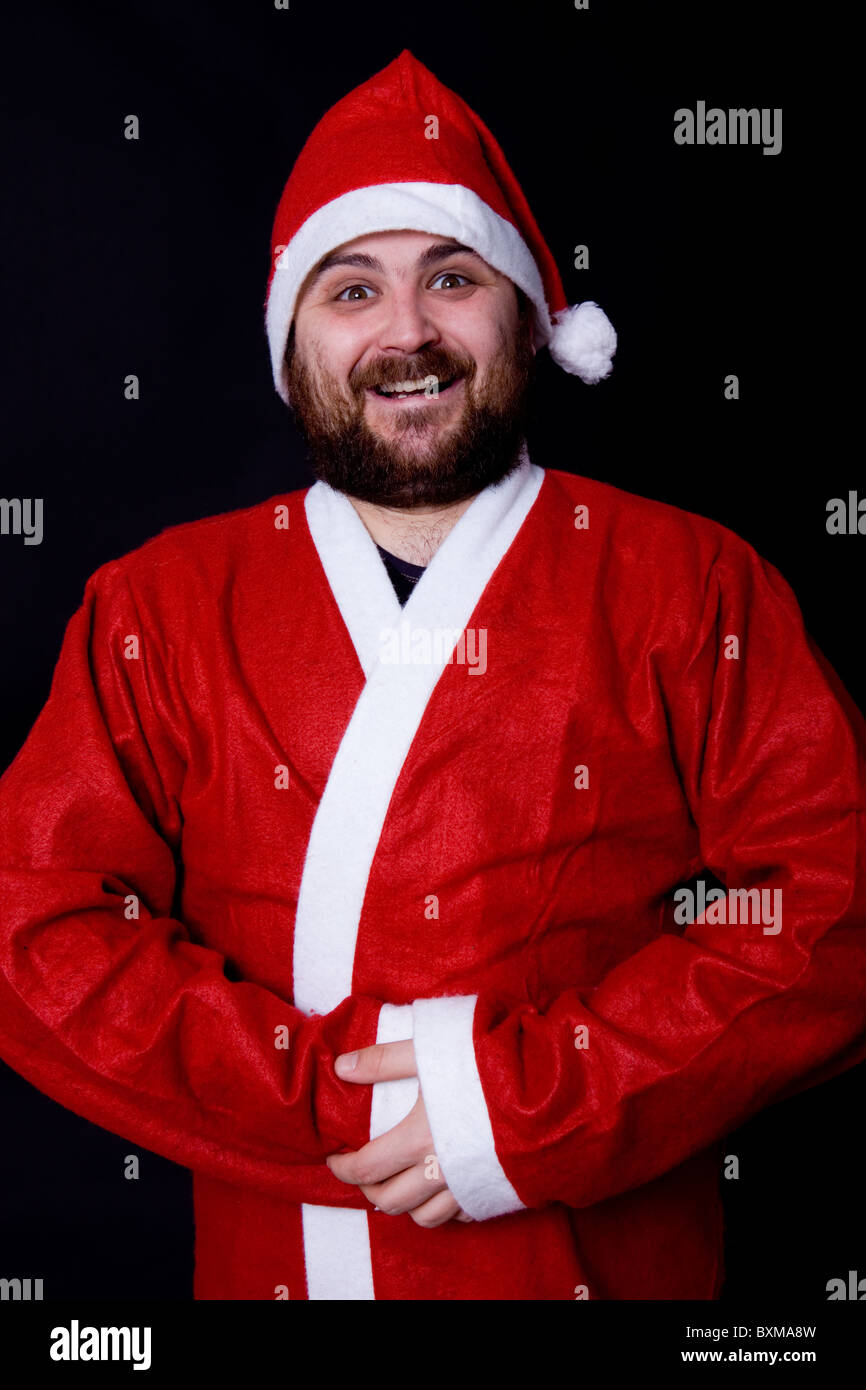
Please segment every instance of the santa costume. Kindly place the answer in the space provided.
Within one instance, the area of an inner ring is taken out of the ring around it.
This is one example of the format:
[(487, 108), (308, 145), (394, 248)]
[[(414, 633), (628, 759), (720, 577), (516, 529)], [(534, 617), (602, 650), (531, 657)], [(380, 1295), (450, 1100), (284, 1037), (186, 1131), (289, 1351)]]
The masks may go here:
[[(472, 499), (401, 607), (377, 547), (348, 498), (321, 482), (232, 513), (172, 528), (94, 573), (67, 628), (48, 703), (0, 785), (0, 1057), (63, 1106), (193, 1170), (196, 1232), (195, 1296), (200, 1299), (713, 1299), (722, 1277), (721, 1139), (765, 1105), (838, 1073), (866, 1057), (866, 893), (863, 820), (866, 738), (861, 717), (806, 631), (790, 586), (744, 541), (718, 523), (565, 471), (539, 469), (524, 449), (516, 470)], [(403, 227), (459, 238), (522, 288), (532, 305), (535, 341), (588, 383), (607, 375), (616, 337), (597, 306), (568, 308), (554, 263), (493, 137), (463, 102), (406, 52), (323, 117), (298, 160), (277, 213), (266, 322), (276, 387), (287, 398), (282, 359), (300, 284), (322, 255), (360, 234)], [(388, 1215), (329, 1172), (324, 1157), (385, 1133), (412, 1109), (420, 1084), (444, 1181), (471, 1220), (422, 1229), (408, 1214)], [(782, 889), (782, 926), (724, 921), (719, 910), (685, 926), (674, 919), (674, 889), (706, 871), (730, 889)], [(412, 1037), (419, 1078), (365, 1085), (340, 1080), (332, 1063), (341, 1052)], [(383, 633), (401, 634), (397, 658)]]

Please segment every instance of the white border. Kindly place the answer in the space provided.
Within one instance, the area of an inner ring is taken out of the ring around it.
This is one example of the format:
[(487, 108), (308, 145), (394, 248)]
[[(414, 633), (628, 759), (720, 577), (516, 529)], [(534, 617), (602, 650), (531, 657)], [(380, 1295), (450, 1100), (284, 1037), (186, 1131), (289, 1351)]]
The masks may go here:
[(478, 1221), (525, 1209), (496, 1156), (493, 1132), (477, 1066), (473, 1041), (473, 1021), (477, 995), (421, 999), (413, 1004), (415, 1052), (422, 1094), (442, 1177), (462, 1210)]
[(359, 1301), (375, 1299), (371, 1263), (367, 1214), (364, 1209), (331, 1207), (322, 1205), (303, 1204), (301, 1209), (307, 1293), (309, 1301)]
[[(394, 1127), (408, 1115), (417, 1100), (419, 1089), (418, 1077), (410, 1077), (374, 1083), (371, 1108), (370, 1139), (376, 1139)], [(400, 1006), (385, 1004), (380, 1008), (376, 1042), (385, 1043), (412, 1039), (414, 1030), (414, 1018), (412, 1005)]]
[[(319, 481), (306, 492), (305, 511), (311, 535), (367, 680), (343, 736), (314, 819), (300, 886), (294, 937), (294, 1003), (305, 1012), (328, 1013), (351, 993), (356, 943), (369, 874), (394, 788), (445, 663), (391, 665), (377, 659), (381, 629), (391, 627), (400, 608), (375, 543), (348, 498)], [(415, 628), (464, 630), (490, 579), (521, 528), (541, 488), (545, 471), (530, 462), (524, 443), (519, 464), (507, 478), (477, 494), (438, 549), (401, 612)], [(373, 1298), (369, 1231), (364, 1211), (303, 1206), (303, 1225), (309, 1296), (317, 1298)], [(388, 1098), (374, 1086), (371, 1137), (400, 1120), (410, 1089), (394, 1090)], [(417, 1004), (400, 1008), (385, 1004), (380, 1012), (378, 1041), (411, 1035), (407, 1007), (417, 1021)]]

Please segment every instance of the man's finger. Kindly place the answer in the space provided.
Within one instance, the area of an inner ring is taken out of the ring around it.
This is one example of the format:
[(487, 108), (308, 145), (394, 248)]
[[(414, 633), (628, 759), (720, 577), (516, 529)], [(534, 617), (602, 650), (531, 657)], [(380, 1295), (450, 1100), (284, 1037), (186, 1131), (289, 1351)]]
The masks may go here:
[(413, 1040), (409, 1039), (394, 1042), (373, 1044), (354, 1053), (342, 1054), (335, 1059), (335, 1071), (341, 1079), (365, 1084), (417, 1076), (417, 1070)]
[(413, 1115), (408, 1116), (391, 1130), (352, 1153), (328, 1155), (325, 1161), (331, 1172), (341, 1181), (358, 1186), (382, 1182), (415, 1165), (419, 1160), (417, 1126), (411, 1122)]
[[(423, 1167), (417, 1165), (381, 1183), (360, 1185), (363, 1195), (380, 1211), (391, 1216), (408, 1212), (428, 1202), (431, 1197), (447, 1191), (443, 1178), (433, 1183), (425, 1176)], [(459, 1209), (455, 1201), (454, 1213)]]
[(446, 1189), (436, 1196), (409, 1212), (411, 1219), (420, 1226), (427, 1228), (432, 1228), (444, 1224), (456, 1216), (460, 1209), (450, 1191)]

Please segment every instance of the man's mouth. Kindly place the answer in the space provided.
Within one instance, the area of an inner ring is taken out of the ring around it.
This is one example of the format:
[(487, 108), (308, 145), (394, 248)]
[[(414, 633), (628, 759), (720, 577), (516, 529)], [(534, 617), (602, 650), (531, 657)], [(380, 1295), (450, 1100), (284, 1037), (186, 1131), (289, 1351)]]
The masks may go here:
[(387, 386), (378, 386), (367, 388), (368, 392), (384, 399), (403, 401), (415, 398), (433, 400), (444, 395), (460, 381), (463, 377), (454, 377), (440, 384), (437, 390), (428, 390), (429, 378), (414, 379), (401, 381)]

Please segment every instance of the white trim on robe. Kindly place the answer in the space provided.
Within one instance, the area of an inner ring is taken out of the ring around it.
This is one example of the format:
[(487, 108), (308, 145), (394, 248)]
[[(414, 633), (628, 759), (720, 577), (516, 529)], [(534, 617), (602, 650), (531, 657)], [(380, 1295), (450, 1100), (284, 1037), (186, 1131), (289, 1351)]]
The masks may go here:
[[(394, 662), (386, 638), (407, 622), (413, 631), (462, 633), (489, 581), (520, 530), (541, 488), (545, 471), (531, 463), (524, 443), (518, 465), (509, 476), (479, 493), (446, 536), (402, 610), (375, 543), (348, 497), (319, 480), (307, 492), (304, 509), (312, 538), (366, 680), (335, 757), (313, 824), (301, 881), (295, 927), (293, 969), (295, 1006), (307, 1013), (328, 1013), (352, 992), (355, 949), (369, 875), (393, 791), (432, 694), (455, 645), (433, 646), (430, 662)], [(435, 1067), (427, 1049), (447, 1041), (435, 1033), (452, 1014), (442, 1011), (420, 1014), (419, 1001), (410, 1006), (382, 1005), (377, 1042), (412, 1037), (422, 1016), (425, 1058), (417, 1063), (436, 1091), (434, 1140), (449, 1157), (455, 1180), (468, 1204), (463, 1210), (479, 1219), (523, 1207), (497, 1160), (470, 1036), (474, 996), (460, 1006), (459, 1038), (442, 1051), (449, 1064)], [(357, 1209), (302, 1207), (309, 1298), (374, 1299), (367, 1213)], [(414, 1079), (373, 1085), (371, 1139), (402, 1120), (416, 1102), (418, 1082)], [(464, 1088), (452, 1130), (443, 1091), (452, 1079), (460, 1078)], [(468, 1126), (475, 1131), (471, 1153), (462, 1160), (460, 1137)], [(440, 1156), (441, 1175), (451, 1187), (451, 1176)]]

